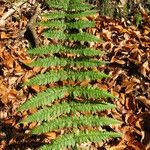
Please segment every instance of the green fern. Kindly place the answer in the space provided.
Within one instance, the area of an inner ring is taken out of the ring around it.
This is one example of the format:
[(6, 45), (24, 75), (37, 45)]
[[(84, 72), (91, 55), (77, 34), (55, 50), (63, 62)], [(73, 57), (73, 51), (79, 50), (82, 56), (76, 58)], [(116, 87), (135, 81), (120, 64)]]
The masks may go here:
[(23, 122), (24, 122), (28, 123), (26, 122), (42, 121), (40, 122), (53, 119), (60, 116), (64, 114), (70, 113), (71, 111), (75, 113), (75, 112), (79, 111), (80, 112), (94, 112), (103, 111), (108, 109), (112, 109), (115, 108), (115, 105), (110, 105), (109, 103), (109, 105), (105, 103), (98, 104), (82, 103), (79, 104), (78, 102), (73, 102), (67, 103), (69, 102), (62, 102), (64, 103), (54, 105), (54, 106), (49, 107), (41, 109), (37, 112), (33, 114), (26, 118)]
[(109, 76), (102, 72), (94, 71), (83, 71), (77, 72), (71, 71), (57, 70), (59, 71), (53, 70), (49, 71), (51, 72), (47, 72), (44, 74), (40, 74), (35, 77), (32, 77), (34, 78), (30, 79), (30, 81), (25, 83), (25, 85), (31, 86), (32, 85), (43, 85), (54, 82), (66, 80), (80, 81), (87, 80), (93, 80), (109, 77)]
[(54, 21), (40, 22), (37, 24), (39, 25), (48, 27), (53, 28), (59, 28), (57, 29), (64, 28), (81, 29), (81, 28), (84, 29), (82, 28), (94, 27), (94, 25), (95, 25), (93, 21), (78, 20), (78, 21), (70, 23), (66, 23), (62, 21), (58, 21), (56, 20)]
[(75, 147), (75, 144), (80, 144), (82, 143), (91, 141), (96, 142), (103, 140), (105, 140), (111, 137), (120, 137), (121, 134), (112, 132), (93, 131), (89, 131), (85, 132), (84, 131), (80, 131), (78, 132), (72, 133), (63, 135), (57, 138), (57, 140), (55, 140), (52, 144), (46, 145), (40, 148), (40, 150), (55, 150), (53, 149), (57, 150), (64, 149), (65, 147), (72, 148), (70, 147)]
[(35, 48), (28, 50), (28, 53), (33, 55), (46, 54), (51, 54), (62, 53), (66, 53), (79, 55), (84, 56), (97, 56), (103, 54), (103, 52), (96, 50), (92, 48), (84, 47), (80, 47), (72, 48), (60, 45), (55, 45), (51, 44), (53, 45), (40, 46), (42, 47)]
[(30, 99), (20, 107), (19, 107), (18, 111), (25, 110), (32, 108), (36, 108), (37, 107), (46, 105), (53, 102), (54, 101), (58, 99), (64, 98), (66, 93), (68, 89), (68, 87), (54, 87), (56, 88), (51, 88), (46, 90), (46, 91), (40, 93)]
[(38, 60), (31, 63), (30, 65), (36, 67), (40, 67), (38, 66), (42, 67), (57, 66), (61, 66), (63, 67), (69, 65), (67, 66), (71, 66), (74, 67), (72, 66), (85, 67), (93, 67), (97, 66), (96, 67), (106, 64), (106, 62), (101, 61), (97, 61), (93, 59), (80, 59), (82, 60), (74, 59), (76, 60), (66, 58), (50, 57), (46, 58), (44, 58), (38, 59)]
[(48, 13), (43, 15), (43, 17), (47, 18), (48, 19), (64, 19), (65, 17), (69, 19), (79, 18), (88, 16), (92, 15), (98, 11), (95, 10), (89, 10), (91, 11), (78, 12), (71, 14), (67, 14), (63, 12), (54, 12), (51, 14)]
[(44, 123), (31, 131), (33, 132), (31, 133), (36, 134), (40, 134), (45, 133), (56, 130), (66, 128), (78, 128), (80, 126), (92, 126), (90, 127), (100, 126), (116, 124), (120, 123), (120, 122), (114, 119), (106, 117), (101, 117), (90, 115), (88, 116), (82, 116), (78, 117), (78, 116), (69, 117), (67, 116), (54, 119), (45, 123)]
[(70, 97), (74, 98), (79, 97), (84, 97), (85, 99), (89, 99), (96, 98), (94, 99), (105, 98), (116, 98), (113, 95), (108, 92), (104, 90), (100, 90), (99, 88), (95, 88), (90, 86), (86, 87), (76, 86), (75, 87), (69, 86), (62, 86), (64, 87), (60, 87), (50, 88), (45, 91), (40, 93), (33, 97), (19, 108), (19, 110), (24, 110), (37, 107), (46, 105), (55, 101), (56, 100), (64, 98), (67, 94), (67, 96), (70, 95)]
[[(85, 28), (94, 27), (94, 22), (92, 21), (85, 20), (86, 17), (96, 12), (96, 10), (90, 10), (93, 8), (89, 5), (80, 0), (48, 0), (47, 3), (51, 9), (51, 13), (41, 15), (48, 20), (43, 22), (38, 22), (38, 25), (46, 27), (46, 29), (43, 33), (43, 36), (52, 39), (57, 39), (59, 43), (57, 44), (52, 44), (30, 49), (28, 52), (31, 56), (38, 55), (37, 60), (34, 61), (27, 65), (34, 67), (49, 67), (45, 73), (41, 73), (30, 79), (24, 84), (25, 86), (42, 85), (47, 85), (49, 88), (44, 91), (39, 93), (31, 98), (21, 106), (19, 107), (18, 111), (28, 110), (34, 108), (38, 108), (37, 112), (30, 115), (20, 123), (39, 122), (39, 125), (30, 132), (33, 134), (42, 134), (53, 131), (64, 129), (68, 129), (64, 135), (59, 136), (49, 144), (41, 147), (40, 150), (58, 150), (66, 148), (73, 148), (84, 142), (96, 142), (110, 138), (116, 137), (120, 137), (119, 133), (103, 131), (104, 132), (98, 130), (98, 126), (107, 126), (120, 123), (119, 121), (108, 117), (101, 117), (97, 115), (102, 111), (115, 108), (115, 105), (108, 103), (104, 103), (104, 98), (117, 98), (110, 93), (95, 86), (92, 86), (94, 82), (103, 78), (107, 78), (110, 76), (98, 71), (98, 67), (107, 63), (99, 60), (99, 57), (103, 52), (87, 46), (86, 42), (100, 42), (100, 40), (95, 36), (85, 32)], [(85, 127), (89, 126), (94, 127), (95, 131), (80, 131), (80, 126)], [(73, 84), (59, 86), (60, 81), (68, 82), (72, 81), (76, 84)], [(89, 82), (87, 86), (80, 86), (85, 80)], [(51, 83), (56, 83), (57, 86), (51, 87)], [(97, 71), (93, 71), (93, 67), (97, 67)], [(68, 54), (74, 56), (69, 58)], [(39, 58), (41, 54), (43, 58)]]
[(60, 30), (52, 31), (49, 30), (49, 31), (44, 32), (43, 35), (48, 38), (52, 38), (62, 40), (68, 40), (79, 41), (83, 41), (96, 42), (100, 42), (100, 40), (93, 35), (87, 33), (83, 33), (82, 31), (82, 33), (70, 34), (64, 33), (64, 32)]

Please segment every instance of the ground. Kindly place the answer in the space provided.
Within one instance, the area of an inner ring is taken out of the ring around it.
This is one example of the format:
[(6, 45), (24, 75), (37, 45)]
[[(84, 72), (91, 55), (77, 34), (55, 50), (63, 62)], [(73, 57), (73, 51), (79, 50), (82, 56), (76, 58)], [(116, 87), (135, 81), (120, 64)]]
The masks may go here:
[[(138, 28), (134, 25), (129, 25), (124, 22), (107, 17), (103, 17), (97, 14), (98, 15), (87, 18), (96, 21), (96, 27), (88, 29), (88, 31), (104, 41), (96, 44), (90, 43), (96, 49), (105, 51), (105, 54), (100, 59), (111, 62), (109, 64), (100, 68), (102, 70), (111, 76), (111, 78), (102, 80), (96, 83), (100, 87), (109, 91), (119, 98), (111, 101), (112, 103), (116, 104), (117, 109), (106, 113), (108, 115), (121, 121), (121, 125), (111, 127), (116, 131), (123, 133), (122, 138), (115, 140), (107, 141), (99, 146), (95, 144), (91, 146), (91, 149), (126, 150), (141, 150), (150, 149), (150, 111), (149, 113), (150, 105), (150, 30), (150, 16), (146, 14), (143, 14), (142, 24)], [(35, 12), (34, 6), (30, 4), (26, 4), (8, 18), (5, 27), (0, 28), (0, 108), (0, 149), (9, 150), (19, 150), (36, 149), (41, 145), (48, 140), (54, 139), (57, 136), (55, 132), (40, 136), (28, 135), (29, 130), (35, 127), (36, 123), (27, 124), (23, 125), (18, 122), (29, 114), (34, 112), (35, 110), (20, 112), (16, 111), (18, 107), (34, 94), (44, 89), (46, 87), (31, 86), (33, 87), (23, 87), (22, 85), (25, 81), (39, 72), (43, 72), (45, 69), (31, 68), (25, 64), (32, 60), (27, 53), (27, 49), (32, 46), (36, 46), (37, 43), (35, 39), (31, 41), (27, 32), (27, 26)], [(45, 39), (41, 36), (42, 28), (38, 27), (36, 29), (36, 35), (40, 44), (46, 44), (50, 42), (49, 40)], [(8, 11), (11, 6), (3, 0), (0, 7), (0, 18)], [(31, 35), (35, 38), (33, 32), (29, 31)]]

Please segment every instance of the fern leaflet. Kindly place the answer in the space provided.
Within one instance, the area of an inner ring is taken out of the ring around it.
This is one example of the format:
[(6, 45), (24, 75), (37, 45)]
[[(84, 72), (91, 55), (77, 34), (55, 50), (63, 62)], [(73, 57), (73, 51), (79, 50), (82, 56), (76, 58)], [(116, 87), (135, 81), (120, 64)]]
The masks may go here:
[(98, 131), (91, 131), (83, 132), (85, 131), (80, 131), (76, 133), (74, 133), (66, 134), (59, 137), (51, 144), (50, 145), (46, 145), (40, 148), (40, 150), (51, 150), (55, 149), (56, 150), (60, 150), (60, 149), (68, 147), (69, 148), (74, 147), (76, 143), (79, 144), (86, 142), (91, 142), (89, 141), (95, 142), (102, 141), (100, 140), (105, 140), (111, 137), (120, 137), (121, 135), (122, 134), (112, 132), (108, 132), (104, 131), (106, 132)]
[(89, 126), (93, 127), (97, 126), (101, 126), (113, 124), (120, 124), (120, 121), (118, 121), (114, 119), (107, 117), (100, 117), (91, 115), (85, 116), (84, 116), (80, 115), (82, 116), (77, 116), (69, 117), (71, 118), (64, 116), (66, 117), (57, 118), (48, 122), (44, 123), (36, 128), (34, 129), (33, 129), (32, 133), (35, 134), (40, 134), (45, 133), (56, 130), (64, 128), (69, 128), (74, 127), (76, 128), (80, 126)]
[(75, 80), (79, 81), (88, 80), (90, 81), (98, 79), (105, 78), (109, 77), (109, 76), (102, 72), (94, 71), (79, 71), (81, 72), (68, 71), (58, 70), (60, 71), (52, 70), (49, 72), (44, 73), (46, 74), (40, 74), (35, 77), (33, 77), (33, 78), (28, 81), (30, 82), (26, 82), (25, 85), (29, 86), (34, 85), (43, 85), (54, 82), (66, 80), (70, 80), (77, 81)]
[(40, 46), (42, 47), (33, 48), (29, 50), (28, 51), (29, 54), (36, 55), (43, 54), (47, 54), (51, 53), (49, 54), (62, 53), (60, 52), (64, 53), (67, 53), (74, 54), (82, 56), (97, 56), (103, 54), (103, 52), (96, 50), (92, 48), (80, 47), (72, 48), (60, 45), (59, 44), (55, 45), (51, 44), (52, 45)]

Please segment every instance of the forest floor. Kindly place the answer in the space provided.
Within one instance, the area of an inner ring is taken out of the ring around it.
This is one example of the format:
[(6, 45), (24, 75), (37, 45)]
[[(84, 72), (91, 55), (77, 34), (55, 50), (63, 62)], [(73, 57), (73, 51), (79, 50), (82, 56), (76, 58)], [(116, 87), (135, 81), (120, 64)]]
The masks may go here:
[[(113, 127), (115, 131), (123, 133), (123, 137), (116, 140), (107, 141), (99, 146), (95, 145), (90, 149), (109, 150), (146, 150), (150, 149), (150, 73), (150, 16), (144, 13), (142, 23), (138, 28), (133, 25), (125, 25), (127, 23), (106, 17), (102, 17), (98, 15), (88, 18), (96, 21), (96, 26), (87, 30), (89, 32), (104, 40), (103, 42), (95, 44), (91, 43), (95, 48), (106, 52), (102, 57), (102, 59), (111, 62), (106, 66), (102, 66), (101, 69), (108, 74), (111, 75), (111, 78), (102, 80), (98, 85), (103, 89), (108, 90), (119, 98), (111, 101), (118, 107), (107, 114), (123, 122), (121, 126)], [(28, 79), (38, 73), (45, 71), (36, 67), (32, 68), (26, 66), (26, 63), (31, 61), (31, 59), (27, 53), (27, 49), (34, 44), (29, 42), (30, 41), (28, 33), (26, 32), (27, 26), (32, 16), (35, 12), (34, 6), (27, 4), (8, 18), (5, 28), (0, 28), (0, 149), (9, 150), (23, 150), (36, 149), (46, 141), (48, 140), (55, 139), (57, 133), (53, 132), (42, 136), (28, 135), (29, 130), (35, 127), (37, 123), (32, 123), (23, 125), (18, 123), (21, 119), (25, 117), (32, 112), (26, 111), (21, 113), (16, 112), (16, 109), (30, 97), (35, 93), (37, 93), (45, 88), (36, 86), (28, 87), (22, 87), (22, 84)], [(0, 18), (10, 9), (10, 4), (6, 3), (3, 0), (0, 4)], [(50, 41), (41, 37), (42, 28), (36, 27), (36, 33), (40, 44), (48, 44)]]

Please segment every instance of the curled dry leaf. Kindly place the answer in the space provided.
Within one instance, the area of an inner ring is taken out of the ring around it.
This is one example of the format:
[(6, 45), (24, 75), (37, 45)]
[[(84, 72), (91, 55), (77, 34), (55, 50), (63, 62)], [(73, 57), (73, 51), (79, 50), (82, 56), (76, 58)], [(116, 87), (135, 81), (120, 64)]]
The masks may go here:
[(56, 132), (50, 132), (45, 134), (47, 138), (51, 140), (51, 139), (55, 139), (56, 137)]

